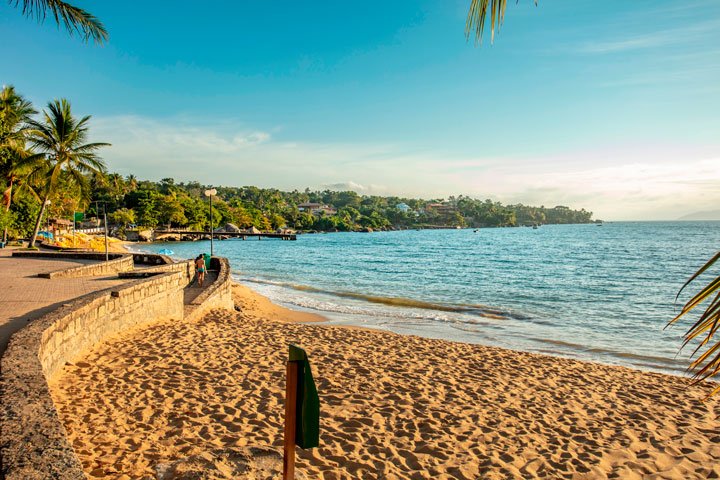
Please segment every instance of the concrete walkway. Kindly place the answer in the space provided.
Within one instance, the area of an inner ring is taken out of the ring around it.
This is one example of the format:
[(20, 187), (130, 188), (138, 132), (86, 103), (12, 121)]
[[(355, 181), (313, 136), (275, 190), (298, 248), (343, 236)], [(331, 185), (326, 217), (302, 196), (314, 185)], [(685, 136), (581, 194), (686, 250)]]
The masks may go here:
[(11, 335), (31, 321), (57, 308), (66, 302), (89, 293), (125, 283), (129, 280), (121, 279), (115, 276), (73, 278), (52, 280), (37, 277), (37, 273), (46, 273), (91, 262), (82, 260), (60, 260), (40, 258), (13, 258), (11, 249), (0, 249), (0, 356), (4, 353)]

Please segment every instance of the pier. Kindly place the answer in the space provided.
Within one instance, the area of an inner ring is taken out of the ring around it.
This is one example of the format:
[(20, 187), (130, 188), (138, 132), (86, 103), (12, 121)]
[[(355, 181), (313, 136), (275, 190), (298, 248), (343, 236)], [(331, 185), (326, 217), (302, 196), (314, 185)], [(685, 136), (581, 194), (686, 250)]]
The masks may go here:
[[(245, 240), (249, 237), (257, 237), (259, 241), (262, 237), (269, 238), (292, 241), (297, 240), (297, 235), (288, 233), (261, 233), (240, 232), (225, 231), (221, 232), (212, 232), (213, 237), (218, 238), (233, 237)], [(211, 234), (209, 232), (205, 232), (182, 230), (155, 230), (154, 235), (156, 238), (161, 235), (170, 235), (191, 236), (200, 238), (205, 237), (209, 238)]]

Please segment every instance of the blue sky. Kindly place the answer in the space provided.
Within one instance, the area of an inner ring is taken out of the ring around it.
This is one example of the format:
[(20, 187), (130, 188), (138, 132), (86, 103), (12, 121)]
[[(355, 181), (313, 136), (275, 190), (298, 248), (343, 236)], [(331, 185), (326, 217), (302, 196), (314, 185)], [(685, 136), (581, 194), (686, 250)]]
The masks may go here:
[(437, 197), (462, 194), (508, 202), (585, 207), (604, 219), (672, 219), (698, 210), (716, 210), (720, 197), (720, 4), (717, 0), (604, 2), (593, 0), (550, 0), (510, 2), (502, 29), (491, 46), (488, 37), (480, 48), (464, 39), (464, 23), (469, 0), (435, 0), (270, 2), (255, 0), (213, 2), (213, 10), (192, 1), (74, 1), (102, 19), (110, 33), (110, 42), (102, 48), (69, 37), (49, 21), (40, 27), (5, 3), (0, 3), (1, 84), (12, 84), (39, 107), (54, 98), (69, 98), (77, 114), (92, 114), (92, 139), (114, 144), (102, 153), (112, 171), (156, 180), (167, 176), (219, 185), (252, 185), (283, 188), (350, 188), (366, 193)]

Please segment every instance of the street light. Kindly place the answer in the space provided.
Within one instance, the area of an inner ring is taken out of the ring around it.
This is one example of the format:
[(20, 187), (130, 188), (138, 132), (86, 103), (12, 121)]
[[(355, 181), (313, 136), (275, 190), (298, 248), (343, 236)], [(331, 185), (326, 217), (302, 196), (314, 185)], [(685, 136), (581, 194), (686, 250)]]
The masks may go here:
[(47, 232), (46, 239), (49, 245), (49, 242), (50, 229), (49, 222), (49, 207), (51, 203), (51, 200), (47, 199), (44, 203), (46, 211), (46, 230)]
[(204, 194), (209, 197), (210, 205), (210, 252), (211, 258), (214, 254), (213, 245), (213, 221), (212, 200), (212, 196), (217, 194), (217, 190), (214, 188), (205, 190)]

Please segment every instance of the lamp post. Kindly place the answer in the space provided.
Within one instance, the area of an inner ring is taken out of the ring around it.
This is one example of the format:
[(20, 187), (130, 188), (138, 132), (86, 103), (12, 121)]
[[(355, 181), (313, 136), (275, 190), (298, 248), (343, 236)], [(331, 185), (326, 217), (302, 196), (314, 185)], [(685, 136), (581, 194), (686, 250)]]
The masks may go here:
[(51, 203), (51, 199), (50, 201), (49, 199), (45, 201), (46, 217), (46, 232), (47, 230), (46, 240), (49, 242), (50, 229), (49, 224), (49, 207)]
[(210, 252), (211, 258), (214, 254), (213, 243), (213, 221), (212, 200), (212, 196), (217, 194), (217, 190), (214, 188), (210, 189), (204, 191), (205, 195), (209, 197), (210, 211)]
[(107, 223), (106, 206), (104, 202), (103, 203), (103, 213), (104, 219), (103, 217), (104, 231), (104, 237), (105, 257), (105, 261), (108, 262), (109, 261), (108, 242), (108, 230)]
[(103, 201), (95, 201), (96, 206), (95, 213), (99, 224), (99, 203), (103, 203), (103, 217), (104, 235), (105, 261), (107, 262), (109, 261), (108, 238), (107, 218), (106, 211), (106, 203)]

